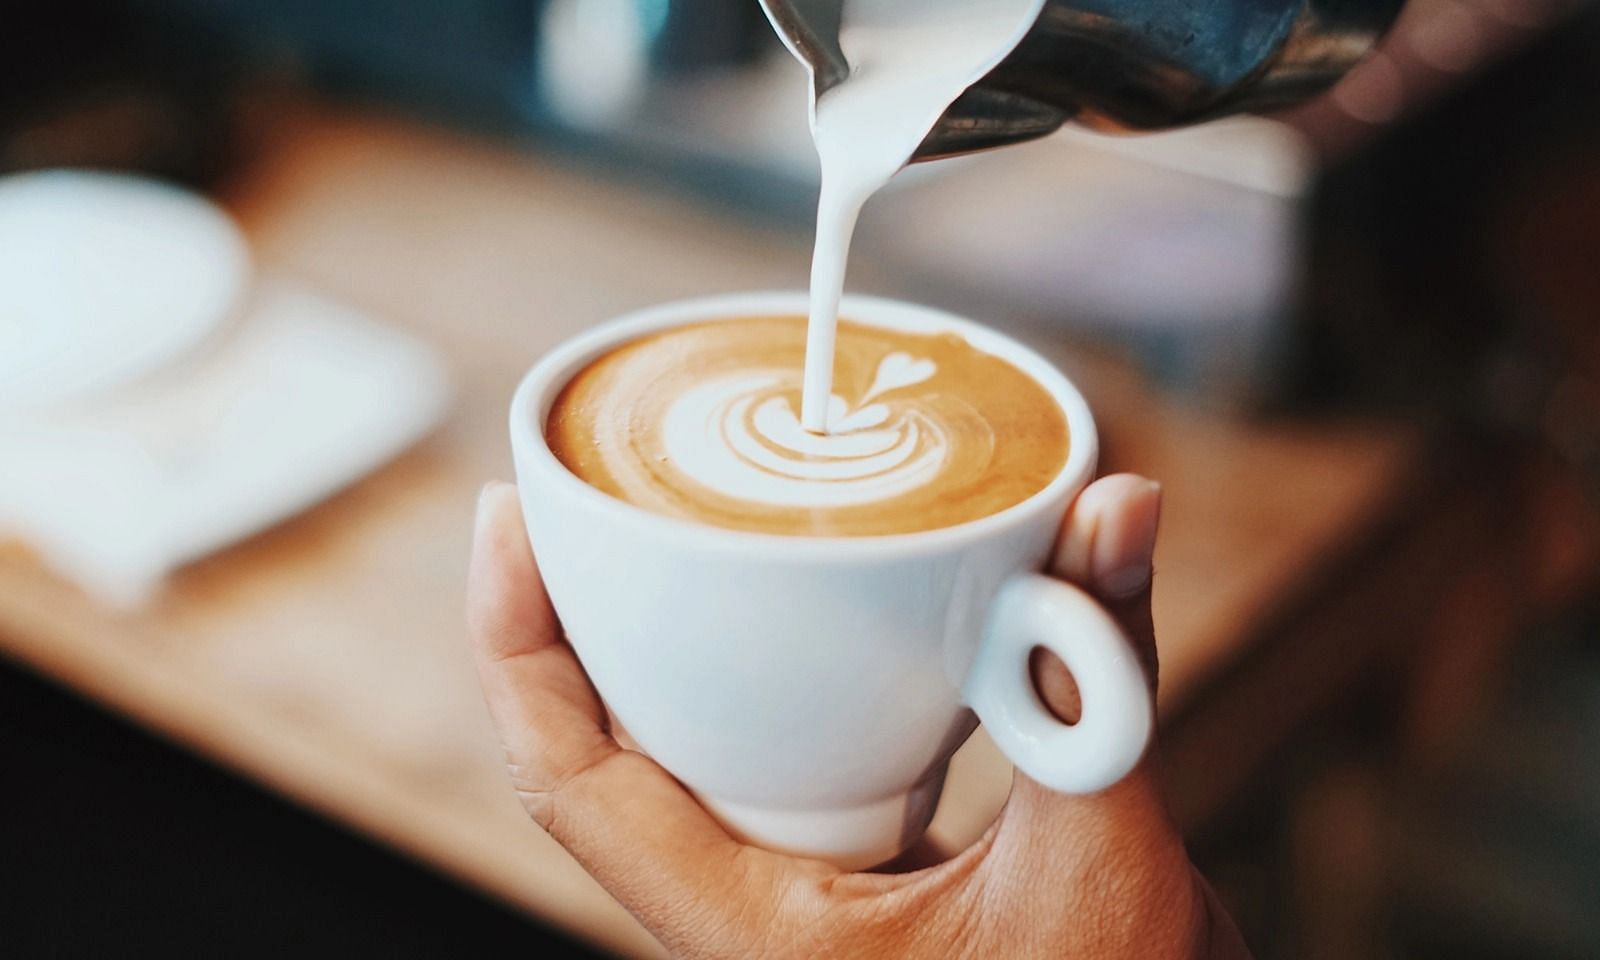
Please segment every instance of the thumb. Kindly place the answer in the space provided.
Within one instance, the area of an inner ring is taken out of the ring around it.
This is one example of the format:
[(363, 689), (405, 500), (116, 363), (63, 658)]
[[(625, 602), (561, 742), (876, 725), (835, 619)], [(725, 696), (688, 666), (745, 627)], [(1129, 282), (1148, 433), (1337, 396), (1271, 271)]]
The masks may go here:
[[(1161, 507), (1161, 485), (1133, 474), (1117, 474), (1095, 481), (1076, 499), (1064, 520), (1051, 564), (1051, 572), (1091, 593), (1119, 623), (1145, 671), (1153, 694), (1159, 673), (1151, 607), (1153, 564)], [(1075, 695), (1060, 697), (1063, 686), (1071, 687), (1064, 667), (1051, 657), (1052, 670), (1035, 663), (1034, 678), (1051, 709), (1069, 721), (1075, 719)]]
[[(995, 854), (1005, 857), (1007, 848), (1037, 865), (1041, 856), (1055, 861), (1053, 868), (1105, 866), (1098, 854), (1163, 859), (1174, 850), (1182, 856), (1182, 844), (1166, 810), (1149, 752), (1133, 772), (1112, 787), (1089, 796), (1055, 793), (1018, 772), (995, 838)], [(1121, 473), (1094, 482), (1077, 498), (1065, 519), (1052, 563), (1052, 572), (1089, 592), (1114, 616), (1143, 665), (1154, 696), (1157, 672), (1156, 647), (1150, 605), (1154, 549), (1161, 505), (1161, 487), (1149, 479)], [(1077, 689), (1064, 665), (1055, 656), (1036, 651), (1030, 666), (1041, 699), (1063, 722), (1075, 722), (1081, 709)]]
[[(1140, 762), (1123, 780), (1095, 794), (1075, 795), (1054, 792), (1018, 772), (1007, 805), (991, 834), (981, 866), (986, 882), (997, 884), (1004, 897), (1019, 904), (1018, 916), (1071, 918), (1065, 935), (1034, 952), (1044, 955), (1172, 957), (1249, 955), (1216, 898), (1191, 865), (1181, 835), (1168, 814), (1151, 747)], [(1135, 475), (1114, 475), (1094, 483), (1078, 497), (1064, 522), (1051, 572), (1089, 592), (1112, 614), (1143, 664), (1153, 697), (1156, 684), (1156, 651), (1150, 600), (1161, 493), (1158, 485)], [(1035, 657), (1032, 674), (1043, 701), (1065, 722), (1074, 722), (1080, 709), (1076, 687), (1059, 659)]]

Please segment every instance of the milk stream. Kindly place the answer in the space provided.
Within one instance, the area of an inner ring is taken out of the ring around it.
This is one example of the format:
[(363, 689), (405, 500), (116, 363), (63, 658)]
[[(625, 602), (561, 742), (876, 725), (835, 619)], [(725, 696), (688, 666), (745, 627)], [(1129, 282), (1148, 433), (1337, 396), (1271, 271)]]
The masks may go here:
[(834, 430), (829, 411), (842, 409), (832, 397), (836, 329), (850, 243), (862, 205), (904, 165), (951, 102), (1013, 50), (1037, 17), (1044, 0), (846, 0), (840, 40), (852, 73), (812, 105), (811, 125), (822, 175), (810, 285), (810, 304), (800, 423), (809, 432), (821, 434)]

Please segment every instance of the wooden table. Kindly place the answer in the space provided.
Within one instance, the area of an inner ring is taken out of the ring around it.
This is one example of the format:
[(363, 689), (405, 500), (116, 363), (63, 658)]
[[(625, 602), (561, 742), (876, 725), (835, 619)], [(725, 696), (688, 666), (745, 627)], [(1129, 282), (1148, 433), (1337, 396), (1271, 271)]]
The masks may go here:
[[(0, 551), (0, 650), (261, 783), (520, 907), (629, 955), (659, 952), (652, 940), (548, 838), (525, 820), (508, 788), (464, 650), (461, 606), (472, 510), (483, 481), (511, 476), (503, 416), (514, 382), (535, 357), (572, 332), (628, 309), (680, 296), (801, 284), (808, 254), (804, 236), (737, 223), (641, 187), (604, 182), (522, 152), (372, 118), (314, 113), (273, 122), (249, 168), (223, 194), (253, 240), (263, 271), (291, 276), (430, 340), (451, 363), (460, 393), (441, 431), (390, 466), (291, 522), (180, 572), (160, 600), (136, 614), (104, 610), (38, 566), (19, 545)], [(1374, 537), (1415, 475), (1418, 445), (1405, 431), (1368, 424), (1261, 424), (1187, 409), (1154, 393), (1125, 366), (1033, 331), (1023, 333), (1078, 380), (1099, 411), (1110, 468), (1137, 470), (1162, 480), (1167, 490), (1156, 615), (1162, 646), (1162, 714), (1182, 714), (1238, 660), (1269, 617), (1315, 585), (1320, 570)], [(977, 834), (1004, 800), (1009, 770), (981, 734), (960, 755), (935, 830), (952, 842)], [(916, 296), (868, 261), (851, 266), (855, 289)]]

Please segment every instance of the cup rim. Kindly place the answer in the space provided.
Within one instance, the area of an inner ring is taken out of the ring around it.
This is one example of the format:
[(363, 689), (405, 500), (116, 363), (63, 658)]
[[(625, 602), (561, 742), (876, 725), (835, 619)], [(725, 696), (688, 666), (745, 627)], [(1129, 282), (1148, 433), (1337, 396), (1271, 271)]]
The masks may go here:
[(963, 317), (935, 308), (877, 296), (846, 294), (841, 301), (840, 315), (857, 323), (921, 333), (955, 331), (978, 349), (1011, 362), (1046, 389), (1063, 411), (1068, 424), (1068, 455), (1060, 470), (1044, 487), (1022, 501), (993, 514), (946, 527), (901, 533), (857, 536), (808, 536), (733, 529), (657, 513), (607, 494), (581, 479), (556, 458), (545, 439), (545, 423), (556, 395), (583, 368), (607, 352), (644, 335), (690, 323), (764, 315), (807, 314), (810, 296), (804, 291), (750, 291), (682, 299), (630, 311), (561, 342), (534, 364), (517, 386), (509, 410), (509, 426), (520, 488), (532, 480), (550, 484), (596, 509), (622, 514), (643, 530), (702, 549), (778, 555), (789, 558), (878, 558), (888, 554), (932, 552), (981, 540), (1035, 522), (1068, 492), (1075, 493), (1091, 480), (1098, 461), (1098, 435), (1089, 405), (1073, 383), (1043, 356), (1013, 338)]

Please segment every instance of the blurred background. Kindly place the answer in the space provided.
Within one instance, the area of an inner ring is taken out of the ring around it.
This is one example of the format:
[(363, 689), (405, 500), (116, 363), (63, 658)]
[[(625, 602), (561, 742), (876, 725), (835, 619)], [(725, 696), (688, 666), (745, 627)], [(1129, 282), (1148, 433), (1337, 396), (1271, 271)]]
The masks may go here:
[[(804, 284), (816, 187), (803, 76), (751, 0), (281, 0), (61, 0), (12, 3), (0, 39), (0, 753), (0, 858), (22, 889), (0, 900), (0, 925), (19, 956), (120, 954), (133, 942), (228, 954), (380, 948), (415, 957), (574, 940), (596, 951), (650, 956), (650, 939), (515, 809), (460, 644), (461, 585), (472, 504), (484, 479), (509, 476), (502, 415), (518, 374), (559, 339), (624, 310), (683, 295)], [(1157, 590), (1164, 766), (1192, 850), (1261, 957), (1600, 957), (1600, 225), (1600, 7), (1580, 0), (1412, 0), (1383, 46), (1328, 95), (1284, 113), (1135, 138), (1066, 130), (1038, 143), (912, 168), (867, 208), (849, 286), (960, 310), (1032, 341), (1082, 383), (1104, 425), (1107, 468), (1145, 471), (1168, 488)], [(959, 756), (936, 828), (951, 843), (976, 836), (1004, 799), (1008, 771), (981, 735)]]

